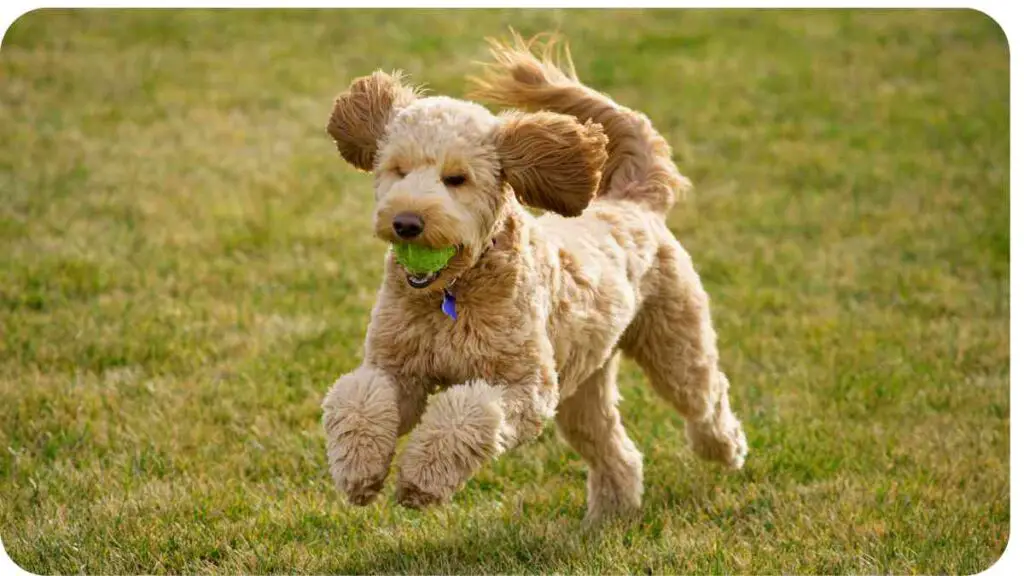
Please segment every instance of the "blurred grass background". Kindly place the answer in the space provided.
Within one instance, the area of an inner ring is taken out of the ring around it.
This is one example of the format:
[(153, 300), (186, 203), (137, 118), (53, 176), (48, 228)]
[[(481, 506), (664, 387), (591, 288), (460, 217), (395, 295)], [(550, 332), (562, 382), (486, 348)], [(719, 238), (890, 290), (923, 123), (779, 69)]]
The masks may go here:
[[(31, 572), (652, 572), (975, 573), (995, 562), (1007, 542), (1009, 518), (1009, 55), (1000, 27), (981, 13), (965, 11), (429, 10), (334, 11), (44, 10), (23, 15), (5, 35), (0, 53), (0, 534), (11, 557)], [(332, 380), (356, 366), (386, 247), (370, 237), (371, 181), (343, 164), (323, 130), (333, 97), (357, 74), (401, 67), (436, 93), (460, 96), (472, 61), (486, 59), (483, 36), (503, 34), (509, 24), (526, 34), (559, 29), (569, 38), (582, 80), (652, 117), (697, 190), (669, 216), (673, 229), (692, 254), (713, 301), (723, 361), (753, 449), (746, 469), (733, 476), (697, 461), (685, 447), (681, 420), (649, 390), (632, 364), (621, 376), (626, 425), (646, 456), (647, 491), (642, 520), (584, 535), (585, 467), (549, 428), (540, 441), (487, 466), (448, 507), (419, 513), (397, 507), (390, 492), (369, 509), (348, 509), (333, 489), (326, 469), (318, 403)]]

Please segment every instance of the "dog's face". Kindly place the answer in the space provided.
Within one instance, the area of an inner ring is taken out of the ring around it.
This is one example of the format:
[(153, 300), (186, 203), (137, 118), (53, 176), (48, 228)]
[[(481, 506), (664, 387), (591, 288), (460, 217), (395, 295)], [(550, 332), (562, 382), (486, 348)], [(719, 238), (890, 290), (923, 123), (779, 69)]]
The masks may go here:
[[(419, 99), (396, 113), (380, 143), (374, 167), (376, 204), (374, 228), (377, 236), (388, 242), (415, 242), (435, 248), (454, 246), (458, 251), (442, 273), (454, 274), (474, 261), (488, 241), (498, 217), (508, 198), (500, 177), (501, 168), (492, 136), (498, 124), (497, 118), (484, 108), (475, 104), (440, 97)], [(426, 287), (440, 278), (440, 274), (408, 275), (409, 284), (415, 287)]]
[(388, 242), (412, 242), (435, 248), (454, 246), (458, 251), (443, 270), (430, 275), (406, 273), (408, 284), (415, 288), (439, 287), (473, 265), (493, 237), (506, 204), (517, 201), (572, 217), (579, 214), (594, 196), (606, 157), (606, 139), (599, 125), (581, 124), (571, 117), (549, 113), (494, 115), (478, 104), (444, 97), (419, 98), (415, 91), (402, 84), (400, 76), (378, 73), (358, 79), (337, 99), (327, 128), (344, 159), (359, 169), (373, 171), (375, 187), (375, 235)]

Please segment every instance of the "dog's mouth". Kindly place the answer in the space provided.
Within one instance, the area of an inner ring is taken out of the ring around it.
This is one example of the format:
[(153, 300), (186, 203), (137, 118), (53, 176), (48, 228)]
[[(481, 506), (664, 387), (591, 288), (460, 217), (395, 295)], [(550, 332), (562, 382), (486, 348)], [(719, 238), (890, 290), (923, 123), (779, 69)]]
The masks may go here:
[(405, 270), (407, 282), (411, 287), (418, 289), (426, 288), (434, 282), (440, 275), (440, 271), (429, 273), (413, 273), (407, 270)]
[(415, 289), (423, 289), (430, 286), (439, 279), (442, 275), (461, 254), (463, 249), (463, 245), (455, 245), (456, 252), (443, 267), (435, 271), (431, 272), (413, 271), (403, 266), (399, 262), (399, 266), (405, 274), (408, 285)]

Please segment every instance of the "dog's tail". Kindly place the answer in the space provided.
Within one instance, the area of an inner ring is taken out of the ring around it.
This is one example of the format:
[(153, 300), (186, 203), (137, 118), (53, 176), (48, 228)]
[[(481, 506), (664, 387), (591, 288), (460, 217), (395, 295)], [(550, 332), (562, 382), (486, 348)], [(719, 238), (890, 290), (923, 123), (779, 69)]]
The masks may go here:
[(578, 80), (567, 45), (559, 45), (557, 38), (541, 43), (538, 56), (533, 51), (537, 38), (525, 41), (513, 31), (512, 43), (488, 40), (494, 62), (487, 64), (483, 76), (469, 79), (475, 86), (469, 97), (501, 105), (532, 110), (547, 110), (574, 116), (581, 122), (591, 120), (602, 125), (608, 140), (608, 157), (597, 194), (609, 198), (623, 198), (637, 202), (660, 214), (666, 214), (681, 193), (685, 193), (691, 186), (690, 181), (680, 173), (671, 158), (670, 146), (644, 115), (619, 105), (610, 98), (584, 85)]

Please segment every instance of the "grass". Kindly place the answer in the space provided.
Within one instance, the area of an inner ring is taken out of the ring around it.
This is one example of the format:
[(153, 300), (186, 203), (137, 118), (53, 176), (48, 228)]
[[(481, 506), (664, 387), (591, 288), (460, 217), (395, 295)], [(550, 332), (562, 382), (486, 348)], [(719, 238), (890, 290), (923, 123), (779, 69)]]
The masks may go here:
[[(1007, 41), (996, 24), (980, 13), (959, 11), (93, 11), (32, 11), (11, 26), (0, 50), (0, 530), (8, 555), (31, 572), (147, 573), (192, 572), (976, 573), (993, 564), (1006, 546), (1009, 523), (1009, 67)], [(673, 230), (692, 253), (713, 300), (723, 359), (753, 450), (747, 468), (732, 476), (696, 460), (686, 448), (680, 418), (654, 396), (633, 364), (621, 374), (626, 425), (647, 457), (647, 490), (642, 519), (588, 535), (578, 529), (585, 507), (585, 467), (549, 428), (540, 441), (490, 464), (447, 507), (419, 513), (396, 506), (392, 494), (365, 510), (347, 508), (329, 481), (319, 420), (321, 397), (336, 376), (356, 366), (386, 247), (370, 236), (371, 179), (342, 165), (323, 130), (333, 96), (355, 75), (399, 66), (440, 94), (462, 95), (469, 62), (485, 58), (483, 36), (502, 34), (510, 23), (526, 34), (559, 28), (570, 38), (582, 79), (648, 114), (675, 147), (679, 164), (697, 185), (695, 193), (669, 216)]]

